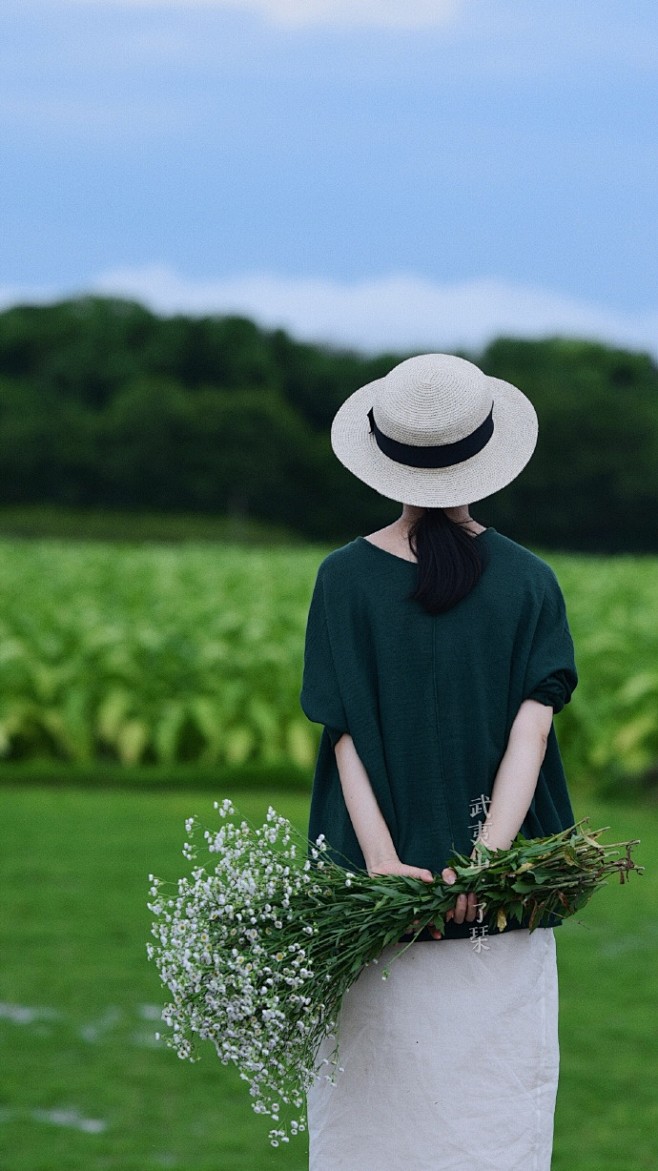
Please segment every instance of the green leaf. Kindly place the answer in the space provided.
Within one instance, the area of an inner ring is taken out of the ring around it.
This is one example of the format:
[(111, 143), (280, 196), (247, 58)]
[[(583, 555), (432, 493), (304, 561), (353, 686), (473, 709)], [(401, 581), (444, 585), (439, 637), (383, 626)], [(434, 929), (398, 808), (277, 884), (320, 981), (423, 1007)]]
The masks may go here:
[(119, 758), (123, 764), (130, 765), (139, 763), (148, 745), (150, 738), (150, 730), (145, 721), (138, 719), (130, 719), (122, 726), (116, 739)]

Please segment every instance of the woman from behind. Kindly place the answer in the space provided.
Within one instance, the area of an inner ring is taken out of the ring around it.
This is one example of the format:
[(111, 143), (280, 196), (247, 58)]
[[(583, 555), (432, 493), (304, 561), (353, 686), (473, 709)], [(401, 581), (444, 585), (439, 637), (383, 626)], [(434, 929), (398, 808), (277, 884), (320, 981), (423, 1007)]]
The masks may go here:
[[(430, 354), (410, 359), (348, 398), (331, 426), (335, 455), (359, 478), (404, 508), (393, 524), (333, 551), (319, 567), (309, 613), (301, 701), (307, 716), (324, 726), (314, 777), (309, 836), (325, 835), (335, 860), (348, 868), (454, 882), (447, 861), (454, 850), (468, 854), (479, 838), (492, 848), (507, 848), (517, 833), (540, 837), (570, 826), (574, 820), (552, 718), (568, 702), (577, 680), (562, 592), (551, 568), (527, 549), (471, 518), (469, 505), (501, 489), (519, 474), (533, 452), (538, 431), (534, 409), (522, 392), (452, 355)], [(557, 973), (553, 918), (532, 931), (513, 922), (500, 931), (483, 922), (482, 909), (471, 895), (458, 897), (442, 935), (431, 928), (404, 950), (399, 944), (363, 972), (344, 1000), (338, 1028), (340, 1070), (333, 1081), (321, 1072), (308, 1097), (310, 1171), (549, 1171), (559, 1064)], [(394, 956), (386, 982), (380, 973)]]

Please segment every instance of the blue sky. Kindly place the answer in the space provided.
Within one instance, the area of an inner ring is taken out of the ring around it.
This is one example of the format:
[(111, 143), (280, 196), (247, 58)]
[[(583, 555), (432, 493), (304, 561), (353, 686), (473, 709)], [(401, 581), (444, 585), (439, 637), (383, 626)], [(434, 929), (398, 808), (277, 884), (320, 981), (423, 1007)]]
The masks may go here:
[(535, 336), (562, 331), (658, 351), (656, 192), (658, 184), (658, 10), (651, 0), (203, 0), (4, 0), (0, 22), (1, 199), (0, 304), (94, 290), (138, 297), (162, 311), (241, 311), (304, 336), (371, 347), (476, 347), (498, 332)]

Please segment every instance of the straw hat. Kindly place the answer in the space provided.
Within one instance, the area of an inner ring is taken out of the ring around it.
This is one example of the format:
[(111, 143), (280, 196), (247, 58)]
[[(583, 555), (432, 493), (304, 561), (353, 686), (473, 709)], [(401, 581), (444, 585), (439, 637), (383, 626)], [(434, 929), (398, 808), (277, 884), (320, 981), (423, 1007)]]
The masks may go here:
[(449, 354), (426, 354), (406, 359), (383, 377), (360, 388), (343, 403), (332, 422), (331, 443), (337, 458), (356, 476), (388, 499), (423, 507), (452, 507), (471, 503), (491, 495), (510, 483), (528, 462), (536, 445), (538, 428), (536, 412), (527, 397), (512, 384), (486, 375), (470, 361)]

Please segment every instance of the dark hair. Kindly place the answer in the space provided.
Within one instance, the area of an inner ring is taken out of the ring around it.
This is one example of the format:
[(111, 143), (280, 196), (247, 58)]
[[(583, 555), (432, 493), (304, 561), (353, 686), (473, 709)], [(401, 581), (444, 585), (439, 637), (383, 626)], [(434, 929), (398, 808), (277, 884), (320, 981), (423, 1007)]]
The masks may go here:
[(416, 590), (409, 596), (414, 600), (418, 600), (431, 615), (447, 611), (468, 595), (480, 578), (485, 566), (480, 543), (462, 527), (470, 522), (458, 522), (449, 518), (442, 508), (427, 508), (409, 528), (409, 545), (418, 562), (418, 576)]

